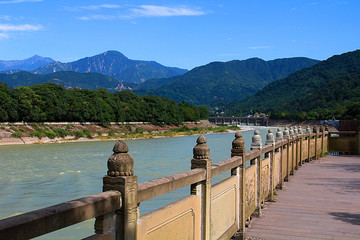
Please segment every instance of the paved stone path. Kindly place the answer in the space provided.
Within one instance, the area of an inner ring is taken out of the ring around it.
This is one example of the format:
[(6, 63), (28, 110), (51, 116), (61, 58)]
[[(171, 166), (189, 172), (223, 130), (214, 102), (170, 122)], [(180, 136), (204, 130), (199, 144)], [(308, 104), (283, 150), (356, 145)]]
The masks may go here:
[(277, 202), (266, 203), (263, 210), (261, 218), (253, 218), (250, 227), (246, 229), (246, 236), (268, 240), (276, 239), (299, 240), (329, 239), (344, 240), (360, 240), (360, 156), (326, 156), (324, 158), (306, 163), (295, 172), (295, 175), (290, 177), (290, 181), (285, 183), (283, 190), (277, 190), (278, 194), (275, 198)]

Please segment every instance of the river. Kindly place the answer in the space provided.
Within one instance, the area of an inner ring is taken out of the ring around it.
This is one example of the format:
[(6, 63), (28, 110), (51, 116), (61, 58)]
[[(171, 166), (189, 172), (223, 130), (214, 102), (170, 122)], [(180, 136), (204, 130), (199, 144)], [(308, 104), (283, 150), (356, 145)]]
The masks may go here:
[[(66, 143), (58, 144), (26, 145), (0, 146), (0, 219), (82, 197), (102, 192), (102, 177), (106, 174), (108, 157), (112, 154), (112, 149), (115, 143), (113, 140), (103, 142)], [(192, 150), (196, 143), (197, 136), (184, 136), (180, 137), (148, 139), (125, 140), (129, 148), (129, 153), (135, 160), (134, 172), (138, 177), (138, 183), (160, 177), (189, 170), (192, 156)], [(205, 135), (213, 163), (218, 162), (230, 157), (231, 151), (231, 143), (234, 139), (234, 133), (225, 133), (221, 134), (211, 134)], [(93, 234), (93, 220), (88, 221), (47, 235), (37, 239), (79, 239)], [(145, 202), (141, 203), (140, 210), (141, 215), (165, 205), (189, 194), (189, 186)], [(253, 131), (242, 132), (247, 152), (250, 148)], [(265, 142), (267, 130), (266, 128), (259, 128), (263, 143)], [(217, 182), (230, 174), (220, 175), (212, 181)]]

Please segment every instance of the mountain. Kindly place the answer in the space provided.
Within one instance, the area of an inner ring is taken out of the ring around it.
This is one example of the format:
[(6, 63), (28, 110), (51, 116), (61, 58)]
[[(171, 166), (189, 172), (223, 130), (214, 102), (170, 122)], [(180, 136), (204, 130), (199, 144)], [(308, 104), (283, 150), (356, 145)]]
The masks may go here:
[(43, 83), (52, 82), (57, 84), (62, 85), (66, 88), (76, 88), (93, 90), (103, 88), (105, 88), (113, 92), (119, 90), (131, 89), (137, 84), (127, 83), (121, 83), (117, 80), (111, 77), (107, 76), (97, 73), (82, 73), (66, 71), (52, 73), (43, 75), (34, 74), (27, 72), (24, 71), (13, 74), (0, 74), (0, 82), (4, 82), (11, 88), (22, 86), (29, 86)]
[(321, 119), (330, 118), (334, 116), (340, 118), (351, 116), (346, 112), (357, 111), (354, 107), (358, 109), (360, 114), (360, 50), (354, 51), (334, 56), (311, 67), (295, 72), (287, 77), (273, 82), (252, 96), (241, 101), (236, 101), (230, 104), (226, 108), (229, 114), (245, 114), (251, 111), (258, 112), (271, 113), (273, 118), (280, 118)]
[(45, 74), (62, 71), (73, 71), (81, 73), (87, 73), (91, 72), (100, 73), (114, 78), (122, 82), (141, 83), (152, 78), (163, 78), (170, 77), (181, 74), (184, 74), (188, 70), (177, 68), (164, 66), (154, 61), (149, 61), (133, 60), (129, 59), (121, 53), (116, 51), (108, 51), (101, 54), (90, 57), (88, 57), (72, 62), (67, 63), (55, 62), (39, 68), (32, 72), (36, 74)]
[(184, 101), (194, 105), (218, 105), (231, 102), (237, 99), (243, 99), (250, 96), (271, 82), (284, 77), (298, 70), (315, 65), (319, 61), (307, 58), (297, 57), (299, 58), (289, 58), (267, 61), (257, 58), (253, 58), (241, 61), (237, 60), (226, 62), (213, 62), (206, 65), (195, 68), (185, 74), (165, 79), (158, 79), (150, 80), (136, 87), (134, 92), (141, 95), (156, 95), (166, 97), (174, 100), (178, 102)]
[(22, 60), (9, 60), (11, 61), (0, 60), (0, 72), (6, 71), (10, 71), (8, 72), (11, 73), (17, 72), (22, 70), (25, 71), (31, 71), (43, 66), (45, 66), (51, 63), (56, 62), (53, 59), (36, 55), (35, 56)]

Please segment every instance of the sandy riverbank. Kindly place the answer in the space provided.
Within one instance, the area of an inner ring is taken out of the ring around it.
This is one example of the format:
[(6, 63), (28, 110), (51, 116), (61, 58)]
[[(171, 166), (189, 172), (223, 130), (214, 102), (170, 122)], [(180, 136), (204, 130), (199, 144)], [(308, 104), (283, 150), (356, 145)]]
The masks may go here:
[[(5, 145), (34, 144), (59, 143), (80, 142), (105, 141), (110, 141), (124, 139), (149, 138), (155, 138), (172, 137), (188, 135), (209, 134), (216, 132), (217, 126), (212, 124), (206, 120), (204, 120), (197, 122), (186, 122), (180, 125), (156, 125), (147, 123), (127, 124), (116, 124), (104, 127), (99, 125), (89, 124), (84, 125), (80, 124), (71, 124), (71, 126), (62, 124), (57, 124), (33, 125), (29, 124), (17, 125), (2, 125), (0, 131), (0, 146)], [(72, 135), (61, 137), (56, 137), (50, 138), (46, 136), (39, 137), (31, 135), (38, 129), (42, 129), (42, 131), (54, 131), (57, 129), (66, 129), (73, 134), (76, 132), (86, 132), (91, 133), (91, 136), (83, 137), (77, 137)], [(21, 133), (22, 137), (11, 137), (16, 132)], [(191, 129), (191, 131), (178, 131), (179, 128)]]

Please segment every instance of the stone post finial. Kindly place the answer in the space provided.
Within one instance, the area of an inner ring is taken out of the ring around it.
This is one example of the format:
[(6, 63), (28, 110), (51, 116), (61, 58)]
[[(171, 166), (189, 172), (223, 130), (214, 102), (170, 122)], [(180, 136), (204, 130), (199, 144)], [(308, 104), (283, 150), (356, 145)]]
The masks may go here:
[(266, 145), (271, 145), (275, 143), (275, 140), (274, 135), (271, 129), (270, 130), (269, 128), (268, 133), (266, 136)]
[(313, 129), (313, 133), (317, 133), (317, 129), (315, 125), (314, 125)]
[(309, 125), (307, 125), (306, 132), (306, 134), (310, 134), (311, 133), (311, 129)]
[(289, 132), (289, 134), (290, 138), (294, 137), (294, 132), (293, 127), (290, 127)]
[(245, 144), (243, 138), (242, 140), (242, 136), (241, 132), (237, 131), (235, 135), (235, 138), (232, 143), (231, 156), (231, 157), (236, 156), (241, 156), (244, 152), (245, 154)]
[(280, 128), (278, 128), (276, 134), (276, 141), (282, 141), (283, 139), (283, 134)]
[(294, 126), (293, 128), (294, 136), (297, 136), (298, 134), (297, 126)]
[(108, 168), (107, 175), (115, 177), (120, 176), (130, 176), (134, 175), (133, 166), (134, 168), (134, 161), (132, 157), (128, 154), (128, 147), (125, 142), (120, 140), (114, 146), (113, 150), (114, 154), (109, 157), (107, 164)]
[(283, 138), (285, 139), (289, 139), (290, 137), (290, 136), (289, 132), (288, 127), (285, 127), (283, 134)]
[(325, 127), (325, 131), (329, 131), (329, 127), (326, 123)]
[(319, 133), (320, 132), (324, 132), (324, 130), (323, 125), (320, 125)]
[(298, 128), (298, 134), (301, 135), (303, 134), (303, 131), (300, 125)]
[(193, 158), (196, 159), (205, 159), (209, 158), (210, 152), (210, 148), (206, 145), (207, 141), (205, 137), (202, 135), (200, 135), (197, 139), (197, 144), (193, 149)]
[(253, 135), (252, 140), (251, 149), (261, 149), (262, 147), (261, 138), (260, 134), (258, 130), (255, 130), (254, 133), (254, 137)]

